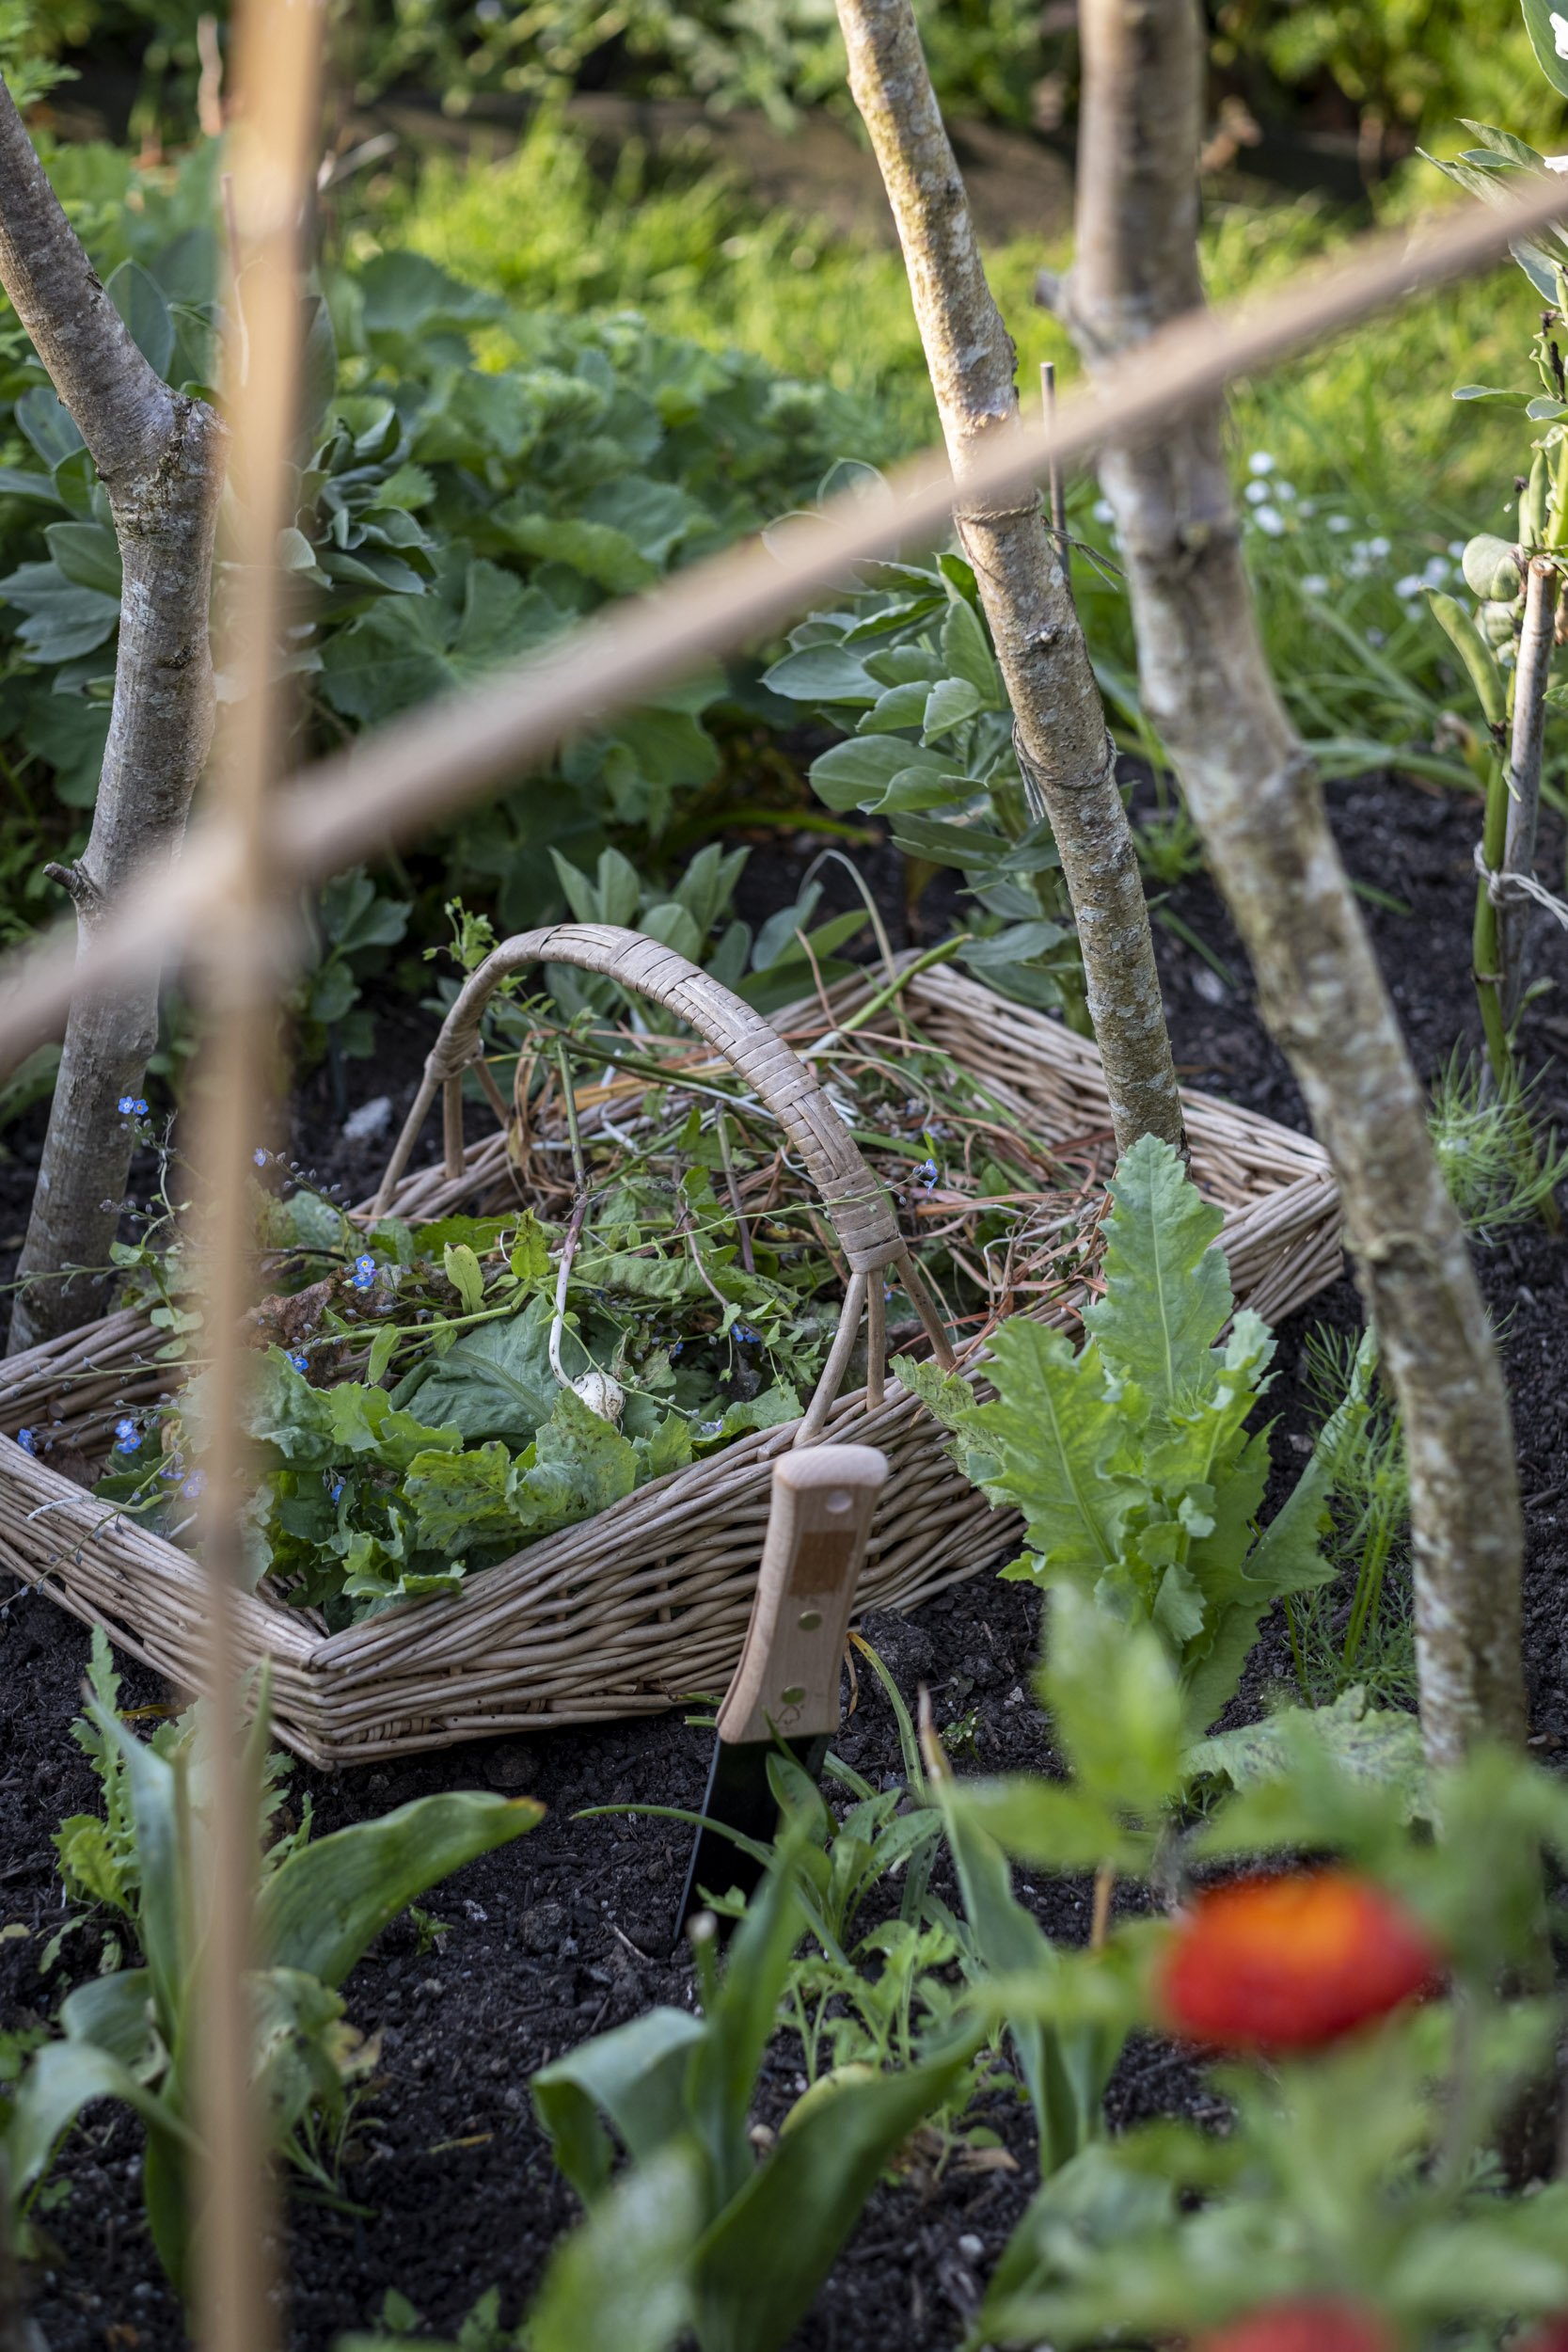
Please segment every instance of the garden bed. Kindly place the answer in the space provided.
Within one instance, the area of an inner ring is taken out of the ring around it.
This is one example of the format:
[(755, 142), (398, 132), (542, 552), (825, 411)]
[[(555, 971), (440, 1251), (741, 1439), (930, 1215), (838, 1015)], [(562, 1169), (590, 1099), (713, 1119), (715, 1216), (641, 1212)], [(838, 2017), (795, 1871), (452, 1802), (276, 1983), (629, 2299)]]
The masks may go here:
[[(324, 1830), (432, 1790), (482, 1783), (539, 1796), (551, 1809), (534, 1836), (449, 1882), (430, 1906), (449, 1929), (428, 1950), (406, 1920), (387, 1933), (349, 1983), (350, 2013), (383, 2037), (384, 2064), (343, 2187), (362, 2215), (293, 2205), (288, 2233), (293, 2344), (310, 2352), (375, 2317), (385, 2288), (397, 2287), (436, 2330), (453, 2328), (480, 2284), (495, 2280), (511, 2322), (574, 2208), (528, 2106), (529, 2075), (564, 2048), (659, 2001), (689, 1998), (689, 1970), (655, 1958), (681, 1891), (685, 1834), (663, 1822), (571, 1819), (580, 1804), (644, 1799), (691, 1804), (699, 1797), (712, 1735), (671, 1716), (473, 1747), (326, 1779), (297, 1772)], [(998, 2105), (988, 2116), (1021, 2169), (960, 2169), (879, 2191), (799, 2341), (802, 2352), (893, 2344), (946, 2352), (1033, 2185), (1025, 2112)], [(0, 1780), (0, 1916), (28, 1931), (0, 1945), (0, 1985), (7, 2026), (53, 2009), (33, 1964), (59, 1901), (49, 1833), (92, 1796), (86, 1762), (69, 1742), (87, 1650), (86, 1631), (40, 1597), (19, 1596), (0, 1616), (6, 1770)], [(1481, 1279), (1505, 1337), (1530, 1531), (1525, 1644), (1538, 1756), (1568, 1750), (1568, 1504), (1561, 1485), (1568, 1390), (1568, 1251), (1532, 1226), (1481, 1253)], [(1367, 910), (1423, 1072), (1471, 1032), (1473, 995), (1466, 968), (1475, 806), (1399, 785), (1363, 781), (1331, 794), (1353, 874), (1408, 903), (1410, 914)], [(139, 2206), (139, 2132), (118, 2111), (75, 2136), (59, 2168), (72, 2193), (47, 2219), (62, 2259), (42, 2282), (36, 2314), (52, 2352), (159, 2352), (182, 2341), (178, 2311), (148, 2250)], [(1028, 1686), (1037, 1622), (1034, 1592), (981, 1578), (871, 1631), (903, 1690), (929, 1681), (939, 1726), (969, 1722), (970, 1766), (1039, 1765), (1044, 1735)], [(1238, 978), (1234, 989), (1168, 931), (1156, 934), (1179, 1059), (1186, 1080), (1296, 1127), (1305, 1123), (1292, 1083), (1254, 1016), (1232, 934), (1207, 882), (1181, 882), (1170, 903)], [(1197, 2072), (1164, 2046), (1142, 2042), (1125, 2057), (1111, 2096), (1114, 2118), (1206, 2111)], [(1293, 1478), (1307, 1422), (1297, 1372), (1305, 1327), (1325, 1317), (1349, 1329), (1358, 1318), (1353, 1287), (1343, 1280), (1282, 1331), (1276, 1479)], [(872, 1782), (898, 1772), (897, 1738), (886, 1705), (863, 1674), (858, 1708), (838, 1744)], [(323, 1089), (306, 1104), (295, 1150), (356, 1197), (374, 1170), (334, 1152)], [(1062, 1882), (1028, 1894), (1024, 1898), (1064, 1942), (1085, 1932), (1088, 1892)], [(1251, 1665), (1242, 1708), (1291, 1673), (1284, 1636), (1271, 1622)], [(1526, 1039), (1537, 1066), (1568, 1048), (1568, 1019), (1547, 997), (1528, 1015)], [(12, 1232), (30, 1174), (20, 1160), (1, 1169), (0, 1238)], [(778, 2044), (767, 2088), (781, 2111), (796, 2088), (787, 2046)], [(1561, 1075), (1546, 1072), (1542, 1109), (1561, 1123), (1568, 1114)], [(151, 1677), (135, 1672), (126, 1686), (133, 1706), (164, 1696)], [(1563, 977), (1568, 957), (1554, 932), (1545, 967)], [(1561, 856), (1554, 827), (1542, 861), (1549, 873)], [(394, 1086), (389, 1053), (372, 1083)]]

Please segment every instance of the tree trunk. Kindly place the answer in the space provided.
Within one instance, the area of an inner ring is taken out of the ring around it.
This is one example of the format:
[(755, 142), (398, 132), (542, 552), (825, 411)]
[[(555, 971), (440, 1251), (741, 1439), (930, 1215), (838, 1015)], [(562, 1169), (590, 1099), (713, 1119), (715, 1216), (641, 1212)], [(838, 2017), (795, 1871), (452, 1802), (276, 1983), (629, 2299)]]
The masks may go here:
[[(1178, 420), (1155, 443), (1105, 453), (1101, 479), (1118, 523), (1134, 612), (1145, 705), (1169, 753), (1256, 972), (1263, 1013), (1294, 1069), (1339, 1184), (1349, 1243), (1404, 1419), (1410, 1462), (1422, 1728), (1433, 1763), (1450, 1764), (1480, 1736), (1519, 1740), (1525, 1722), (1520, 1641), (1521, 1513), (1507, 1398), (1473, 1268), (1428, 1138), (1425, 1104), (1327, 824), (1317, 778), (1276, 695), (1258, 631), (1222, 451), (1222, 407)], [(1078, 251), (1063, 307), (1091, 370), (1125, 356), (1175, 314), (1200, 306), (1196, 181), (1204, 51), (1194, 0), (1084, 0)]]
[[(0, 280), (87, 447), (109, 499), (123, 565), (120, 629), (110, 726), (88, 845), (75, 867), (54, 870), (75, 902), (79, 940), (86, 943), (135, 868), (173, 859), (211, 740), (214, 701), (208, 623), (213, 548), (223, 466), (223, 429), (211, 407), (170, 390), (141, 355), (99, 281), (51, 188), (8, 92), (0, 83)], [(116, 1104), (139, 1094), (159, 1025), (157, 977), (72, 1005), (19, 1277), (9, 1343), (12, 1354), (103, 1312), (116, 1275), (106, 1269), (135, 1140)], [(72, 1264), (93, 1270), (61, 1279)]]
[(974, 571), (1013, 710), (1021, 769), (1036, 811), (1049, 815), (1078, 928), (1089, 1014), (1103, 1059), (1118, 1152), (1150, 1132), (1184, 1150), (1182, 1120), (1136, 851), (1116, 776), (1116, 757), (1078, 618), (1037, 494), (963, 498), (963, 484), (973, 461), (1001, 435), (1017, 432), (1016, 354), (987, 283), (961, 177), (931, 87), (910, 0), (838, 0), (852, 93), (871, 138), (899, 234), (922, 341), (958, 494), (955, 511), (958, 535)]

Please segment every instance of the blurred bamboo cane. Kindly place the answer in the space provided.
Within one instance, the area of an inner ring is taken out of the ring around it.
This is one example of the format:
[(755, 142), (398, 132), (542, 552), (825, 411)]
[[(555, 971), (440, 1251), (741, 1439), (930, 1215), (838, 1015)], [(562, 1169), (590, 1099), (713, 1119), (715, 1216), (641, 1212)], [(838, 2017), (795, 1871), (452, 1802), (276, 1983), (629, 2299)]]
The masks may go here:
[[(943, 530), (952, 511), (953, 479), (944, 450), (912, 460), (891, 476), (892, 499), (871, 502), (847, 492), (817, 519), (707, 559), (644, 596), (626, 600), (456, 696), (427, 705), (312, 766), (277, 794), (275, 844), (280, 873), (295, 887), (414, 835), (536, 766), (584, 723), (629, 707), (710, 656), (740, 647), (808, 607), (825, 577)], [(1517, 240), (1568, 214), (1568, 191), (1554, 173), (1518, 200), (1460, 207), (1418, 230), (1372, 232), (1338, 258), (1220, 312), (1200, 311), (1159, 328), (1122, 369), (1064, 400), (1050, 431), (1022, 429), (977, 462), (968, 487), (989, 494), (1043, 478), (1052, 461), (1076, 467), (1109, 444), (1156, 439), (1230, 380), (1272, 367), (1418, 292), (1492, 264)], [(65, 936), (0, 963), (0, 1075), (46, 1036), (79, 987), (111, 988), (179, 948), (215, 893), (228, 887), (230, 834), (206, 822), (195, 830), (174, 874), (135, 879), (80, 959)]]
[(223, 665), (238, 686), (208, 790), (211, 817), (229, 836), (222, 883), (203, 908), (194, 978), (207, 1030), (195, 1124), (208, 1374), (204, 1379), (202, 1547), (211, 1590), (203, 1731), (211, 1807), (205, 1842), (207, 1933), (201, 1987), (198, 2119), (210, 2159), (209, 2194), (194, 2243), (197, 2334), (204, 2352), (267, 2352), (277, 2333), (265, 2250), (270, 2217), (261, 2125), (251, 2084), (252, 2035), (245, 1981), (252, 1955), (256, 1804), (243, 1767), (233, 1600), (244, 1581), (242, 1514), (246, 1489), (242, 1319), (254, 1295), (248, 1173), (268, 1087), (268, 1049), (281, 920), (266, 805), (279, 762), (281, 733), (274, 659), (283, 622), (277, 538), (293, 516), (288, 491), (297, 409), (302, 326), (299, 274), (317, 143), (322, 18), (319, 0), (243, 0), (233, 30), (236, 107), (230, 187), (234, 280), (229, 288), (224, 406), (232, 422), (230, 581)]

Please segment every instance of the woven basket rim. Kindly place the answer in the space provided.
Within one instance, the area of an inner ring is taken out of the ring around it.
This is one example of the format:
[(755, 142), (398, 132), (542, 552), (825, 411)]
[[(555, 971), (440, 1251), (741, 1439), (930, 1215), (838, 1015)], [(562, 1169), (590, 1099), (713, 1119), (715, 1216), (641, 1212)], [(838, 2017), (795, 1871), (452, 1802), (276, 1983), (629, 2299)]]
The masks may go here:
[[(719, 1453), (652, 1480), (587, 1519), (553, 1532), (474, 1576), (456, 1591), (400, 1602), (333, 1632), (313, 1624), (309, 1613), (261, 1593), (235, 1596), (253, 1638), (280, 1666), (317, 1678), (356, 1667), (383, 1649), (435, 1657), (460, 1641), (468, 1619), (503, 1610), (511, 1593), (559, 1578), (573, 1583), (593, 1574), (593, 1562), (578, 1556), (603, 1544), (624, 1558), (641, 1522), (685, 1516), (688, 1503), (722, 1502), (728, 1486), (743, 1492), (759, 1464), (790, 1447), (800, 1419), (746, 1436)], [(1195, 1089), (1181, 1089), (1198, 1162), (1212, 1150), (1244, 1166), (1249, 1180), (1223, 1208), (1222, 1248), (1255, 1216), (1299, 1227), (1306, 1247), (1318, 1243), (1335, 1189), (1326, 1154), (1316, 1139)], [(922, 997), (964, 1015), (982, 1011), (992, 1031), (1017, 1031), (1021, 1044), (1096, 1091), (1103, 1086), (1094, 1044), (1038, 1013), (946, 967), (934, 967), (909, 983), (902, 1000), (915, 1009)], [(205, 1574), (192, 1553), (104, 1508), (96, 1497), (0, 1435), (0, 1447), (28, 1463), (28, 1483), (55, 1488), (45, 1508), (96, 1512), (100, 1525), (82, 1534), (77, 1547), (119, 1523), (133, 1536), (149, 1564), (183, 1581)], [(829, 1442), (853, 1422), (856, 1441), (873, 1442), (925, 1411), (917, 1396), (890, 1377), (884, 1402), (866, 1416), (863, 1387), (837, 1398), (819, 1438)], [(776, 1009), (770, 1023), (781, 1030), (811, 1024), (818, 1034), (873, 994), (881, 982), (876, 970), (851, 976), (825, 994)], [(960, 1376), (974, 1377), (986, 1358), (987, 1327), (959, 1349)], [(134, 1328), (137, 1311), (121, 1309), (85, 1329)], [(29, 1357), (0, 1362), (0, 1404)], [(85, 1340), (80, 1331), (28, 1354), (34, 1360)], [(467, 1146), (468, 1173), (497, 1138)], [(946, 1443), (936, 1422), (931, 1423), (932, 1447)], [(429, 1175), (422, 1169), (404, 1180), (408, 1187)], [(911, 951), (895, 961), (901, 971), (914, 959)]]

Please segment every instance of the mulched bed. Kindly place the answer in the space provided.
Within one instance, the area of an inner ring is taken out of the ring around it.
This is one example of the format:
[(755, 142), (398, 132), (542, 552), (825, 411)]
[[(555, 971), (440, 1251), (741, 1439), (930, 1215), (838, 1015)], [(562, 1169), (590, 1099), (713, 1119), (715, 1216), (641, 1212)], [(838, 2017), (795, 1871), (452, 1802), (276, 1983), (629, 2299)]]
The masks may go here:
[[(552, 2242), (575, 2217), (529, 2106), (528, 2077), (552, 2055), (660, 2001), (689, 2001), (690, 1970), (657, 1955), (681, 1888), (686, 1838), (671, 1824), (630, 1819), (573, 1820), (575, 1807), (608, 1802), (698, 1802), (711, 1735), (673, 1717), (468, 1749), (328, 1777), (296, 1772), (323, 1831), (436, 1789), (476, 1784), (531, 1791), (550, 1808), (536, 1833), (448, 1882), (427, 1906), (447, 1927), (433, 1948), (404, 1921), (389, 1930), (348, 1983), (350, 2016), (381, 2038), (384, 2061), (343, 2185), (358, 2215), (293, 2201), (288, 2215), (286, 2340), (300, 2352), (323, 2352), (339, 2330), (367, 2325), (395, 2285), (436, 2331), (451, 2328), (485, 2286), (499, 2284), (507, 2320), (522, 2310)], [(853, 2343), (943, 2352), (960, 2339), (985, 2277), (1033, 2187), (1028, 2133), (1017, 2104), (998, 2099), (989, 2115), (1018, 2166), (880, 2188), (797, 2342), (798, 2352), (846, 2352)], [(23, 1594), (0, 1609), (0, 1917), (30, 1931), (0, 1944), (0, 2013), (12, 2027), (48, 2015), (65, 1986), (39, 1982), (34, 1961), (60, 1903), (49, 1836), (62, 1815), (93, 1804), (93, 1782), (66, 1728), (78, 1707), (87, 1635), (48, 1601)], [(1408, 916), (1368, 906), (1368, 918), (1420, 1067), (1431, 1073), (1476, 1025), (1467, 969), (1475, 808), (1394, 780), (1334, 787), (1335, 821), (1354, 876), (1409, 902)], [(1533, 1228), (1483, 1254), (1481, 1279), (1506, 1343), (1530, 1526), (1526, 1608), (1534, 1742), (1546, 1755), (1568, 1745), (1568, 1512), (1561, 1468), (1568, 1401), (1568, 1250)], [(48, 2219), (58, 2257), (36, 2280), (36, 2317), (53, 2352), (158, 2352), (184, 2342), (180, 2315), (150, 2254), (139, 2211), (139, 2128), (103, 2109), (71, 2142), (60, 2169), (71, 2195)], [(1038, 1629), (1036, 1597), (983, 1575), (907, 1618), (879, 1617), (867, 1629), (907, 1694), (927, 1682), (941, 1724), (973, 1714), (974, 1756), (984, 1770), (1046, 1764), (1050, 1750), (1028, 1686)], [(1306, 1123), (1293, 1081), (1259, 1025), (1234, 935), (1211, 886), (1199, 877), (1180, 884), (1170, 904), (1231, 970), (1231, 986), (1164, 928), (1156, 933), (1179, 1057), (1195, 1082), (1297, 1127)], [(1200, 2078), (1181, 2055), (1149, 2040), (1129, 2049), (1112, 2090), (1113, 2121), (1211, 2110)], [(1283, 1329), (1275, 1394), (1282, 1479), (1294, 1475), (1307, 1422), (1295, 1375), (1306, 1330), (1316, 1320), (1354, 1328), (1359, 1310), (1347, 1279)], [(300, 1102), (294, 1149), (356, 1196), (373, 1180), (380, 1147), (341, 1148), (323, 1079)], [(392, 1091), (401, 1117), (429, 1030), (401, 1005), (385, 1014), (376, 1060), (358, 1092)], [(891, 1710), (865, 1675), (840, 1752), (874, 1782), (899, 1771)], [(1068, 1883), (1023, 1890), (1046, 1927), (1066, 1942), (1086, 1934), (1087, 1890)], [(0, 1245), (16, 1246), (29, 1179), (23, 1129), (20, 1157), (0, 1167)], [(1568, 1017), (1548, 995), (1528, 1016), (1529, 1048), (1542, 1065), (1568, 1045)], [(1248, 1675), (1247, 1710), (1291, 1671), (1283, 1636), (1271, 1628)], [(767, 909), (791, 885), (792, 852), (754, 857), (746, 885)], [(798, 2088), (792, 2054), (781, 2040), (763, 2090), (762, 2117), (776, 2117)], [(872, 852), (866, 862), (900, 931), (893, 860)], [(1543, 1107), (1568, 1124), (1568, 1090), (1547, 1067)], [(131, 1704), (163, 1696), (150, 1676), (126, 1676)], [(1568, 956), (1557, 931), (1544, 949), (1560, 984)], [(1544, 847), (1545, 871), (1561, 853), (1555, 827)]]

